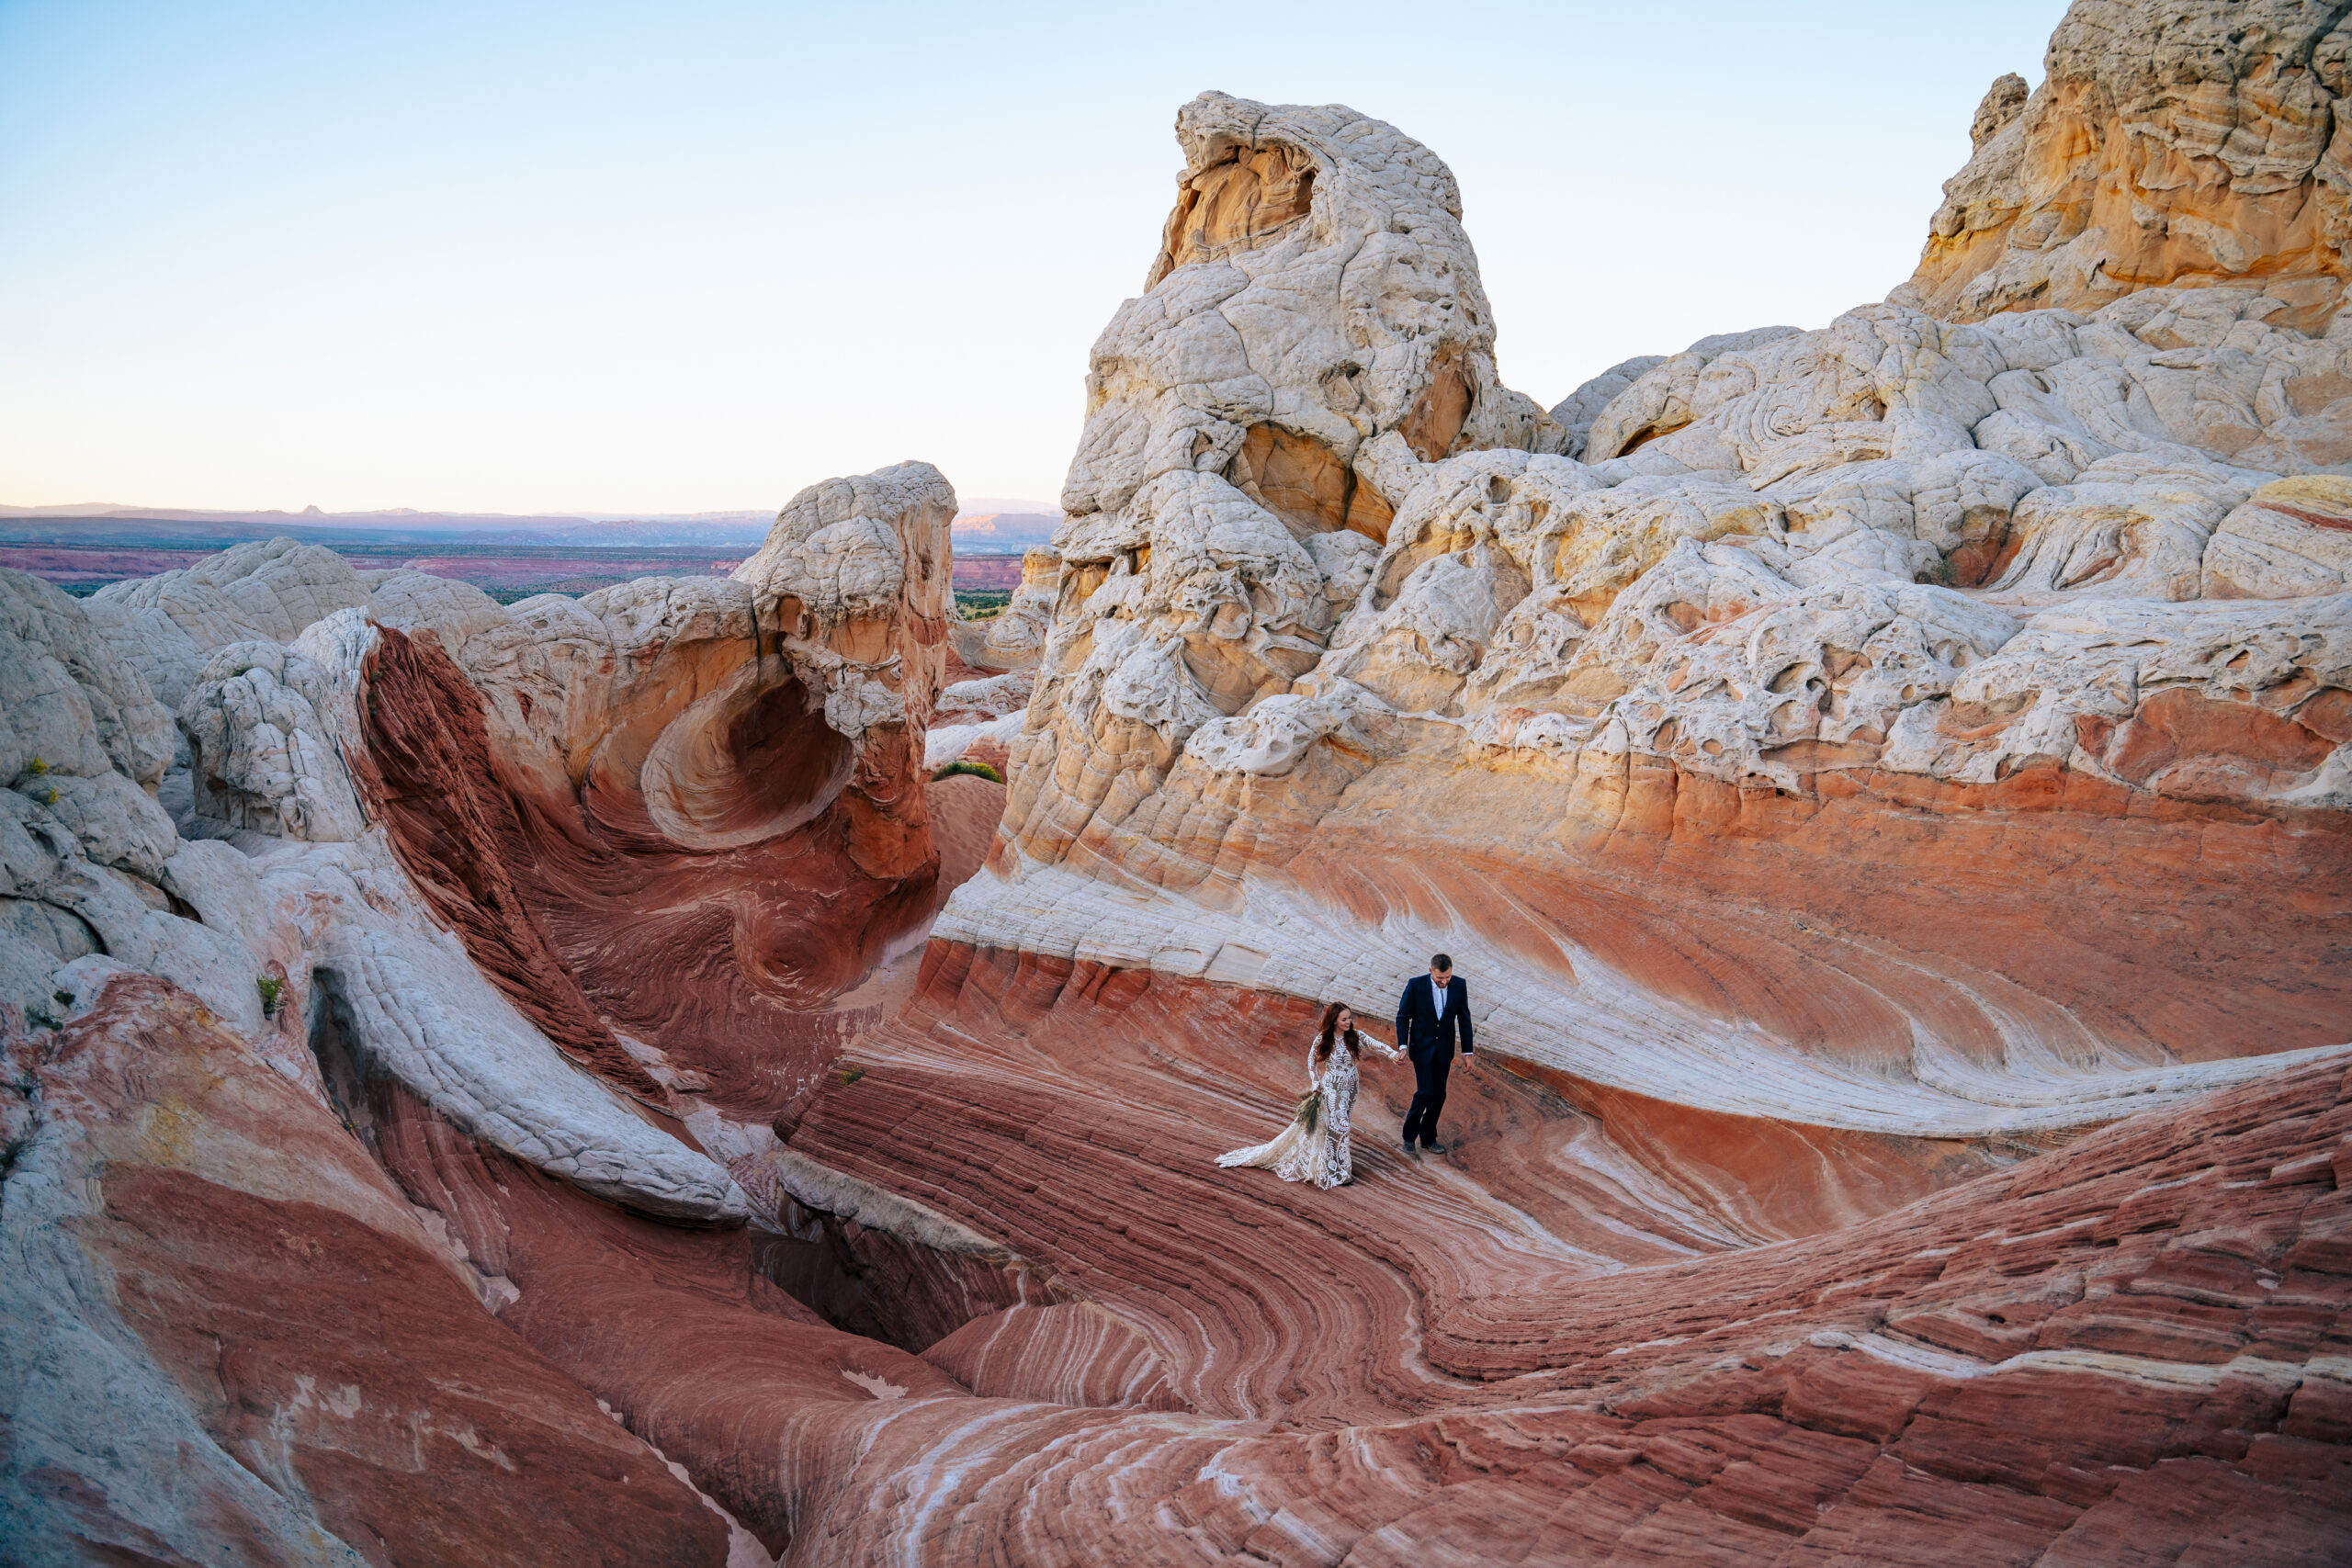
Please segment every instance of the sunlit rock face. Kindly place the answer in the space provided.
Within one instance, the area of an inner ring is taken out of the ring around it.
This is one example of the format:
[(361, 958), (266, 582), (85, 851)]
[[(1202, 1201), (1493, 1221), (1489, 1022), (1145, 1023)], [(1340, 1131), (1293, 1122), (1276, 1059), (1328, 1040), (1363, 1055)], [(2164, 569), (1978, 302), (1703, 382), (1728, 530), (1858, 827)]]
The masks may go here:
[[(2343, 249), (2352, 226), (2352, 147), (2342, 129), (2343, 107), (2352, 92), (2352, 43), (2337, 7), (2310, 0), (2179, 5), (2152, 0), (2077, 0), (2050, 39), (2044, 85), (2030, 93), (2014, 74), (1995, 83), (1973, 118), (1972, 161), (1947, 185), (1911, 288), (1914, 302), (1946, 320), (1974, 321), (2003, 311), (2054, 307), (2089, 312), (2150, 286), (2250, 283), (2273, 299), (2280, 323), (2318, 333), (2336, 315), (2348, 275)], [(2305, 389), (2310, 412), (2346, 390)]]
[[(2341, 451), (2328, 413), (2279, 390), (2344, 373), (2343, 348), (2293, 305), (2248, 288), (2177, 286), (1970, 322), (1900, 302), (1860, 308), (1820, 331), (1739, 331), (1616, 367), (1533, 424), (1469, 423), (1432, 446), (1399, 414), (1430, 383), (1329, 418), (1328, 360), (1256, 353), (1250, 342), (1380, 342), (1398, 322), (1317, 288), (1228, 333), (1191, 304), (1313, 255), (1324, 191), (1435, 164), (1381, 132), (1322, 135), (1346, 110), (1247, 107), (1248, 135), (1202, 139), (1233, 109), (1211, 96), (1183, 111), (1184, 193), (1147, 284), (1099, 344), (1052, 604), (995, 852), (935, 928), (918, 998), (792, 1122), (786, 1153), (933, 1205), (1053, 1284), (917, 1348), (981, 1394), (1038, 1403), (979, 1423), (944, 1403), (873, 1449), (832, 1439), (834, 1498), (807, 1517), (834, 1552), (1033, 1551), (1041, 1560), (2102, 1562), (2249, 1551), (2318, 1561), (2352, 1536), (2329, 1337), (2342, 1331), (2346, 1265), (2331, 1250), (2352, 1002), (2340, 962), (2352, 874), (2352, 602), (2340, 584)], [(1481, 1061), (1456, 1071), (1443, 1166), (1391, 1153), (1410, 1079), (1366, 1062), (1354, 1186), (1329, 1194), (1233, 1177), (1212, 1163), (1286, 1115), (1310, 1021), (1329, 999), (1385, 1020), (1402, 980), (1442, 948), (1470, 974)], [(987, 1446), (990, 1459), (915, 1495), (885, 1494), (883, 1476)], [(1477, 298), (1466, 247), (1446, 250), (1444, 299)], [(1452, 229), (1399, 202), (1423, 265)], [(1203, 389), (1264, 384), (1245, 415), (1216, 412)], [(1232, 375), (1136, 373), (1193, 354)], [(2186, 1285), (2210, 1247), (2229, 1283)]]
[(1181, 109), (1176, 132), (1187, 164), (1144, 295), (1125, 304), (1091, 350), (1087, 419), (1061, 500), (1076, 523), (1056, 540), (1067, 564), (1096, 564), (1141, 543), (1171, 503), (1268, 517), (1298, 539), (1346, 526), (1375, 540), (1384, 536), (1392, 501), (1352, 468), (1359, 452), (1379, 434), (1395, 432), (1423, 459), (1498, 444), (1555, 450), (1561, 434), (1529, 399), (1502, 388), (1494, 376), (1494, 330), (1451, 172), (1431, 152), (1388, 126), (1340, 107), (1271, 107), (1211, 92)]

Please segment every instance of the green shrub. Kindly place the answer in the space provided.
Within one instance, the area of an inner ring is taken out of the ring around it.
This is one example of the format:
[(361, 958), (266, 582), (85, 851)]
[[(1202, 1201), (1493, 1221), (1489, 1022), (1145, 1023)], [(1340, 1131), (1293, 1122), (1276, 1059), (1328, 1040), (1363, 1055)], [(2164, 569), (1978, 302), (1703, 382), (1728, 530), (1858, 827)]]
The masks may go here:
[(263, 976), (256, 979), (266, 1018), (275, 1018), (282, 998), (285, 984), (283, 980), (276, 976)]
[(959, 774), (969, 774), (1000, 784), (1004, 782), (1001, 774), (994, 768), (983, 763), (963, 761), (956, 761), (942, 766), (932, 775), (933, 783)]
[(1012, 589), (956, 589), (954, 595), (959, 616), (966, 621), (978, 621), (994, 617), (1008, 607), (1012, 592)]

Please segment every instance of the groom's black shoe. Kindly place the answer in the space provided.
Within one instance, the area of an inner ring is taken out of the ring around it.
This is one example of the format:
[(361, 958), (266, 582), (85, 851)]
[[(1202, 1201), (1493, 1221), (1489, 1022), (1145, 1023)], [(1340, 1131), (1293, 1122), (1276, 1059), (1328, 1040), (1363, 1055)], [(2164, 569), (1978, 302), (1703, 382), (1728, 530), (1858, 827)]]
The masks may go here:
[(1420, 1145), (1422, 1152), (1439, 1154), (1442, 1155), (1448, 1152), (1448, 1146), (1433, 1143), (1425, 1143)]
[(1405, 1155), (1408, 1157), (1418, 1157), (1415, 1145), (1409, 1140), (1403, 1143), (1403, 1148)]

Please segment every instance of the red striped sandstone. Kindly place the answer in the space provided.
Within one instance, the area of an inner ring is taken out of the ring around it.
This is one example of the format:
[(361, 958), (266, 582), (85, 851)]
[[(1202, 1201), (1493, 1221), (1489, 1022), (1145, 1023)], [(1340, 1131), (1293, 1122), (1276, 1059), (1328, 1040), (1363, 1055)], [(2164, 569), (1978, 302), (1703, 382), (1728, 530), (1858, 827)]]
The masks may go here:
[[(1363, 1180), (1343, 1194), (1220, 1177), (1208, 1156), (1261, 1128), (1288, 1089), (1301, 1013), (1246, 994), (1132, 972), (1067, 971), (941, 948), (908, 1026), (864, 1048), (865, 1077), (826, 1091), (793, 1136), (800, 1148), (1000, 1236), (1086, 1304), (982, 1318), (929, 1355), (973, 1370), (991, 1344), (995, 1401), (949, 1399), (874, 1413), (847, 1432), (807, 1414), (789, 1424), (792, 1474), (854, 1449), (859, 1461), (801, 1495), (796, 1528), (810, 1561), (881, 1562), (912, 1534), (943, 1562), (990, 1551), (1033, 1562), (1217, 1561), (1250, 1552), (1306, 1561), (1951, 1561), (2098, 1562), (2126, 1551), (2318, 1562), (2341, 1545), (2348, 1484), (2338, 1366), (2352, 1268), (2337, 1245), (2335, 1172), (2352, 1121), (2341, 1066), (2309, 1069), (2086, 1136), (2059, 1155), (1980, 1177), (1811, 1239), (1736, 1251), (1704, 1198), (1675, 1195), (1693, 1224), (1677, 1233), (1614, 1132), (1512, 1077), (1469, 1077), (1460, 1162), (1406, 1168), (1368, 1136)], [(1582, 1167), (1536, 1155), (1553, 1138), (1589, 1146)]]
[(187, 995), (154, 978), (129, 976), (62, 1032), (11, 1039), (10, 1101), (31, 1108), (28, 1139), (12, 1146), (1, 1224), (12, 1266), (0, 1273), (9, 1331), (0, 1341), (0, 1404), (8, 1414), (0, 1545), (10, 1561), (305, 1563), (368, 1562), (712, 1563), (725, 1557), (728, 1529), (641, 1444), (598, 1410), (588, 1392), (481, 1307), (477, 1276), (438, 1247), (388, 1178), (316, 1100), (267, 1067)]

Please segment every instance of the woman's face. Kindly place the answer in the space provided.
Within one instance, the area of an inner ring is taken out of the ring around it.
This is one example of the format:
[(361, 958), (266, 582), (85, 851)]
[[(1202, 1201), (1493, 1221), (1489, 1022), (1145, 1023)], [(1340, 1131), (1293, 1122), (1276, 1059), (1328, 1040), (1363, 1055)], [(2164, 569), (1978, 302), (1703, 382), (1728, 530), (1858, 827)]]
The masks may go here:
[(1343, 1033), (1355, 1029), (1355, 1017), (1351, 1010), (1343, 1008), (1338, 1015), (1335, 1027), (1338, 1032)]

